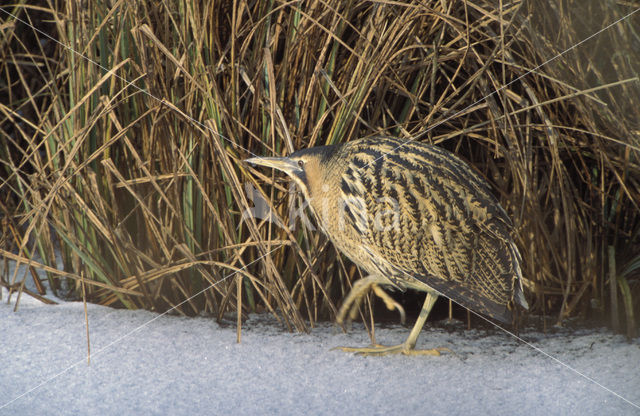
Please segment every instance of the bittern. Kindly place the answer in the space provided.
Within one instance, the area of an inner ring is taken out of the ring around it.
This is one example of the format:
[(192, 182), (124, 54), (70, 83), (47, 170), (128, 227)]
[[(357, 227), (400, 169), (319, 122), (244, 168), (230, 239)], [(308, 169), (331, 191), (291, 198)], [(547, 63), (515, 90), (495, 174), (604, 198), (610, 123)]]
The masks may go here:
[(357, 140), (337, 145), (315, 147), (294, 152), (288, 157), (254, 157), (245, 162), (278, 169), (285, 173), (299, 186), (321, 228), (337, 248), (369, 275), (354, 284), (339, 311), (337, 321), (342, 322), (348, 314), (353, 319), (363, 296), (371, 289), (384, 300), (388, 307), (403, 309), (377, 285), (389, 286), (402, 290), (411, 289), (427, 292), (423, 307), (409, 336), (403, 344), (388, 347), (379, 345), (363, 348), (342, 348), (346, 350), (371, 355), (380, 355), (392, 353), (438, 355), (438, 349), (415, 350), (417, 338), (437, 298), (441, 294), (469, 309), (503, 322), (510, 322), (517, 304), (524, 308), (528, 308), (523, 292), (519, 253), (512, 237), (513, 225), (507, 214), (493, 195), (486, 181), (454, 154), (433, 145), (387, 137), (377, 137)]

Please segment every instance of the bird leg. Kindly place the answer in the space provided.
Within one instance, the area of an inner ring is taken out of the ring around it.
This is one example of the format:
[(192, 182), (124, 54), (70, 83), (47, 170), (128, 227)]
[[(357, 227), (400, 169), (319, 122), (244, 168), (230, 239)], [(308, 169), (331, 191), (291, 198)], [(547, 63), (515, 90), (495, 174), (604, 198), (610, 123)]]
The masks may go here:
[(355, 282), (352, 289), (347, 296), (342, 305), (336, 319), (339, 324), (343, 323), (347, 314), (349, 320), (355, 319), (365, 294), (370, 290), (373, 290), (375, 294), (385, 302), (386, 307), (390, 310), (396, 309), (400, 314), (402, 323), (404, 324), (406, 315), (403, 307), (388, 295), (378, 284), (388, 284), (387, 280), (380, 276), (375, 275), (371, 275)]
[(393, 346), (374, 345), (370, 347), (337, 347), (346, 352), (353, 352), (360, 355), (385, 355), (392, 354), (415, 355), (440, 355), (440, 351), (451, 351), (447, 348), (438, 348), (426, 350), (416, 350), (415, 347), (418, 337), (435, 302), (438, 296), (437, 292), (428, 291), (423, 307), (417, 320), (407, 339), (401, 344)]

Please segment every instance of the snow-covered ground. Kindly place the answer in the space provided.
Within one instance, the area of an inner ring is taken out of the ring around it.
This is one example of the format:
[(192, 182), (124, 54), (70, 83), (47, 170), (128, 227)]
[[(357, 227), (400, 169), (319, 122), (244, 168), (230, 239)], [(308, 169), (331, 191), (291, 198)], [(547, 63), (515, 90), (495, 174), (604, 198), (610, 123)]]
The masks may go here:
[[(524, 331), (519, 336), (573, 369), (568, 368), (499, 330), (466, 330), (428, 323), (420, 338), (418, 348), (448, 347), (456, 353), (438, 357), (420, 356), (363, 357), (331, 349), (337, 346), (365, 346), (370, 339), (362, 326), (356, 323), (346, 335), (329, 323), (319, 325), (309, 334), (289, 333), (269, 315), (253, 315), (243, 324), (242, 343), (237, 345), (235, 325), (219, 325), (211, 318), (188, 318), (88, 305), (92, 355), (90, 366), (86, 361), (86, 341), (83, 303), (67, 302), (49, 307), (23, 294), (18, 311), (14, 313), (15, 294), (8, 306), (5, 288), (0, 306), (0, 415), (121, 415), (176, 414), (203, 415), (226, 414), (320, 414), (509, 415), (617, 415), (640, 414), (640, 340), (629, 342), (604, 330), (558, 331), (552, 334)], [(389, 326), (376, 329), (378, 343), (401, 343), (409, 333), (407, 327)]]

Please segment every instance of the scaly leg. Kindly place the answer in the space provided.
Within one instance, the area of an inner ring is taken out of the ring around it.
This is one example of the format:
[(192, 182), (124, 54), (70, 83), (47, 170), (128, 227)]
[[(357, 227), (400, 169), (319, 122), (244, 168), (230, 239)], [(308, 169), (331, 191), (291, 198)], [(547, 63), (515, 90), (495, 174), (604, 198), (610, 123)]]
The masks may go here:
[(388, 346), (376, 345), (369, 347), (356, 348), (350, 347), (337, 347), (345, 352), (354, 352), (361, 355), (382, 355), (393, 354), (416, 355), (440, 355), (440, 351), (447, 351), (447, 348), (440, 348), (425, 350), (416, 350), (415, 347), (418, 337), (431, 310), (438, 296), (437, 292), (428, 291), (423, 307), (417, 320), (414, 326), (405, 342), (401, 344), (393, 346)]
[(401, 316), (401, 321), (404, 325), (405, 319), (405, 312), (402, 306), (394, 300), (383, 290), (377, 284), (388, 284), (388, 281), (382, 277), (377, 275), (370, 275), (355, 282), (352, 289), (345, 299), (335, 320), (340, 324), (343, 323), (348, 312), (350, 321), (355, 319), (365, 294), (372, 289), (376, 295), (382, 299), (389, 310), (397, 309)]

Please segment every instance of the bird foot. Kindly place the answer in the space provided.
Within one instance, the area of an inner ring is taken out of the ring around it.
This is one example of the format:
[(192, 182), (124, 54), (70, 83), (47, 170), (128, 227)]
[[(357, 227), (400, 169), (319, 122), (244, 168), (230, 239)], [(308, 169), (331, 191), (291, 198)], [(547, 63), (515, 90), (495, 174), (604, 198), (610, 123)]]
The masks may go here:
[(369, 290), (373, 290), (375, 294), (383, 300), (387, 308), (390, 310), (396, 309), (400, 315), (402, 324), (406, 323), (405, 322), (406, 315), (403, 307), (390, 296), (378, 285), (379, 279), (371, 277), (368, 277), (357, 281), (345, 300), (337, 316), (336, 320), (340, 325), (348, 314), (348, 320), (354, 320), (358, 313), (358, 309), (362, 302), (363, 297)]
[(399, 354), (410, 356), (423, 355), (440, 356), (442, 352), (454, 353), (447, 347), (422, 350), (418, 350), (405, 344), (401, 344), (392, 346), (387, 346), (376, 344), (369, 347), (339, 347), (333, 348), (348, 352), (352, 352), (357, 355), (368, 356), (381, 356)]
[(403, 307), (397, 302), (389, 295), (379, 286), (374, 284), (372, 288), (375, 294), (383, 300), (388, 310), (396, 310), (400, 313), (401, 324), (404, 325), (406, 320), (406, 314)]

